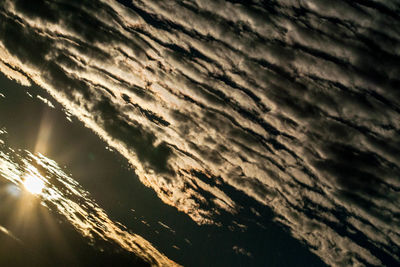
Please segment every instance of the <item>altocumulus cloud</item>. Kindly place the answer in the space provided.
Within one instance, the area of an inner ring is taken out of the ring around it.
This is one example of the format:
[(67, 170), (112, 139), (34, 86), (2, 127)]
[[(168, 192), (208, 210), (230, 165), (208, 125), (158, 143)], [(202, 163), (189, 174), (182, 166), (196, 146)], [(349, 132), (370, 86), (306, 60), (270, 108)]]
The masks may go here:
[(153, 189), (163, 201), (185, 212), (198, 223), (218, 223), (218, 211), (235, 213), (242, 204), (222, 188), (224, 183), (230, 185), (271, 208), (276, 213), (276, 219), (288, 228), (294, 237), (304, 242), (328, 264), (340, 266), (357, 265), (393, 265), (399, 263), (400, 227), (400, 150), (400, 92), (400, 5), (394, 1), (326, 1), (322, 0), (298, 1), (221, 1), (124, 1), (127, 7), (112, 1), (36, 1), (34, 7), (25, 0), (4, 0), (0, 5), (0, 71), (23, 84), (36, 83), (45, 89), (69, 111), (129, 160), (142, 182)]

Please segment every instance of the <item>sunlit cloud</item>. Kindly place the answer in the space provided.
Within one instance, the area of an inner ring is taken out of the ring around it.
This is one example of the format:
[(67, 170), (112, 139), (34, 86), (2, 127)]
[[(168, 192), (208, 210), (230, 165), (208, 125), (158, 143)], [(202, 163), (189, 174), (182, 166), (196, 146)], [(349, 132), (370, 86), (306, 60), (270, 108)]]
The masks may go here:
[(2, 232), (15, 240), (16, 240), (16, 241), (21, 243), (21, 239), (20, 241), (11, 231), (4, 227), (0, 225), (0, 232)]
[(26, 176), (24, 179), (23, 185), (26, 190), (33, 194), (39, 195), (40, 194), (41, 194), (45, 186), (44, 182), (40, 179), (37, 177), (29, 175), (30, 176)]
[[(0, 16), (0, 71), (23, 84), (33, 81), (45, 89), (68, 111), (127, 159), (143, 184), (152, 188), (163, 201), (186, 213), (199, 224), (218, 224), (218, 214), (222, 212), (236, 213), (241, 207), (240, 200), (226, 192), (225, 185), (230, 186), (272, 209), (278, 221), (288, 228), (294, 237), (307, 243), (328, 265), (385, 264), (385, 260), (400, 261), (396, 248), (400, 245), (399, 198), (399, 131), (400, 127), (398, 81), (399, 34), (398, 7), (389, 2), (349, 5), (345, 0), (334, 4), (324, 0), (296, 1), (272, 1), (268, 10), (261, 4), (246, 4), (199, 0), (190, 2), (136, 1), (132, 3), (147, 18), (112, 1), (100, 1), (93, 5), (86, 3), (70, 6), (74, 11), (67, 15), (57, 5), (66, 1), (41, 2), (42, 7), (48, 8), (52, 15), (47, 17), (25, 10), (18, 1), (3, 1)], [(79, 203), (62, 202), (60, 209), (85, 235), (89, 236), (94, 226), (73, 216), (71, 209), (87, 216), (87, 211), (79, 208)], [(35, 151), (45, 153), (52, 127), (44, 118)], [(23, 171), (14, 168), (5, 154), (4, 172), (18, 185), (23, 184)], [(40, 195), (45, 199), (65, 200), (63, 192), (47, 187)], [(67, 181), (64, 186), (79, 196), (80, 191)], [(118, 236), (119, 231), (111, 227), (107, 238)], [(85, 23), (84, 17), (97, 23)], [(96, 219), (105, 217), (98, 211)], [(379, 252), (372, 254), (371, 247)]]
[[(94, 243), (98, 240), (107, 240), (119, 245), (123, 249), (134, 254), (154, 266), (179, 266), (170, 260), (156, 249), (149, 242), (138, 235), (130, 233), (119, 223), (112, 221), (83, 188), (60, 168), (55, 161), (51, 160), (39, 153), (35, 155), (27, 151), (16, 152), (9, 148), (3, 148), (0, 152), (0, 175), (13, 184), (12, 189), (6, 190), (17, 199), (19, 204), (9, 223), (20, 229), (25, 229), (24, 223), (37, 223), (39, 215), (45, 219), (44, 214), (40, 214), (39, 205), (46, 207), (51, 211), (61, 215), (83, 236), (88, 239), (88, 243)], [(52, 236), (62, 239), (62, 235), (57, 229), (56, 225), (47, 218), (48, 229), (52, 231)], [(15, 191), (21, 191), (22, 194), (16, 194)]]

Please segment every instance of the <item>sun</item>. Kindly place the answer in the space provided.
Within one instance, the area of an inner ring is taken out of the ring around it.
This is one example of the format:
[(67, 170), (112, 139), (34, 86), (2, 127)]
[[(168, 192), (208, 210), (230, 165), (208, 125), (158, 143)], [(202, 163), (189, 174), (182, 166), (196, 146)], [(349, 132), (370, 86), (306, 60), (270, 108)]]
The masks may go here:
[(37, 177), (33, 176), (27, 176), (24, 181), (23, 184), (26, 190), (33, 194), (41, 194), (45, 186), (45, 185), (43, 181)]

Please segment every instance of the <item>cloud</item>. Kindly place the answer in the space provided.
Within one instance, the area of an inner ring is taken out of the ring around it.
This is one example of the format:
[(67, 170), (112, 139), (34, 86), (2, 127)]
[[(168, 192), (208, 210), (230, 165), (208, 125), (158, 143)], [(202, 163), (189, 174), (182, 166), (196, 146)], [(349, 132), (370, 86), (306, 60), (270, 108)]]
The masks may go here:
[(236, 254), (241, 254), (251, 258), (252, 256), (252, 254), (244, 249), (244, 248), (239, 247), (235, 245), (235, 246), (232, 247), (232, 248)]
[(72, 114), (81, 120), (112, 147), (128, 159), (142, 182), (153, 189), (163, 201), (185, 212), (199, 223), (218, 223), (218, 214), (221, 210), (234, 214), (241, 206), (240, 199), (230, 195), (224, 186), (229, 185), (274, 210), (277, 220), (287, 227), (293, 236), (306, 243), (329, 265), (390, 265), (399, 262), (397, 247), (400, 239), (399, 219), (399, 128), (399, 34), (398, 5), (388, 1), (375, 1), (351, 3), (340, 1), (334, 5), (327, 0), (255, 2), (245, 4), (222, 1), (165, 2), (155, 1), (135, 1), (127, 8), (115, 2), (79, 3), (72, 1), (40, 1), (37, 8), (29, 8), (24, 0), (2, 2), (0, 30), (1, 71), (21, 82), (32, 81), (43, 87)]
[[(42, 182), (44, 188), (41, 192), (37, 192), (40, 196), (40, 200), (42, 204), (53, 212), (62, 216), (63, 220), (67, 221), (92, 244), (100, 243), (105, 241), (117, 244), (120, 248), (132, 253), (142, 262), (142, 261), (153, 266), (179, 266), (153, 247), (153, 245), (139, 235), (128, 233), (125, 227), (119, 223), (111, 220), (105, 212), (75, 180), (64, 172), (57, 164), (56, 162), (44, 156), (39, 153), (35, 155), (27, 151), (23, 151), (17, 152), (4, 144), (0, 153), (0, 175), (14, 185), (19, 190), (23, 191), (24, 181), (24, 177), (28, 176)], [(19, 242), (22, 242), (5, 228), (0, 225), (0, 231), (8, 235)]]

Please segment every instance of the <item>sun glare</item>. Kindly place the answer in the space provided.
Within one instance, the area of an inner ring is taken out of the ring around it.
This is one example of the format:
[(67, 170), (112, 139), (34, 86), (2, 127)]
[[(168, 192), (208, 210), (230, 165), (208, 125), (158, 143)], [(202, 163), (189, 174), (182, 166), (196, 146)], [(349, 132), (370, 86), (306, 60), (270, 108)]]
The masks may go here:
[(43, 181), (37, 177), (33, 176), (28, 176), (23, 183), (26, 190), (33, 194), (40, 194), (44, 188), (45, 185)]

